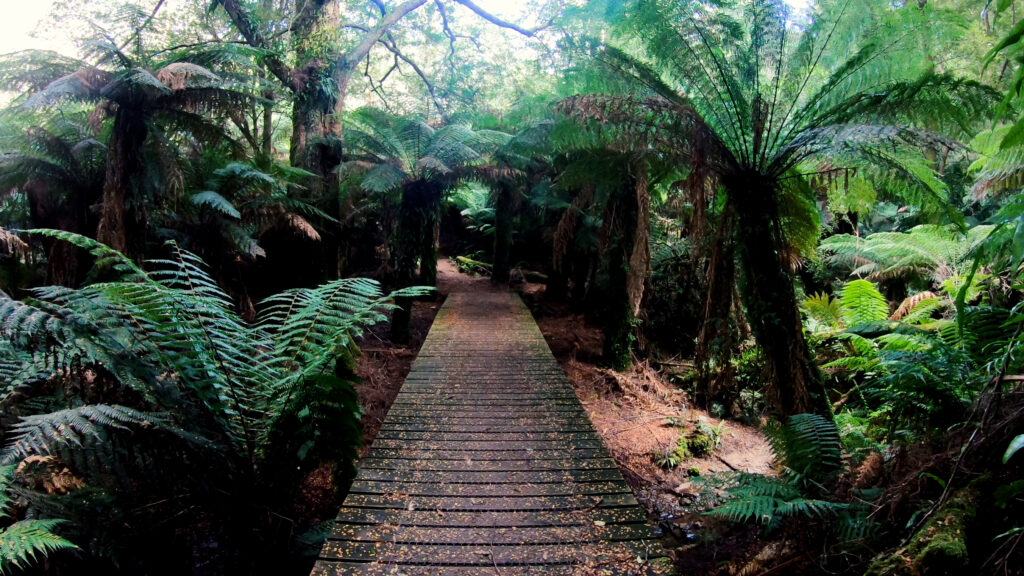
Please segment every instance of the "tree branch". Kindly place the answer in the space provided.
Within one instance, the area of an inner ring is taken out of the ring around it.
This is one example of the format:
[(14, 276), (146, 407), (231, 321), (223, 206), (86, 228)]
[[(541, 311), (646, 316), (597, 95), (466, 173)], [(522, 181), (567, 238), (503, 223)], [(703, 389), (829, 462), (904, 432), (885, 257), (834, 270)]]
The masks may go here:
[(487, 12), (470, 0), (455, 0), (455, 2), (468, 8), (486, 21), (503, 28), (511, 29), (527, 37), (533, 37), (539, 32), (551, 26), (549, 24), (533, 29), (525, 29), (513, 23), (504, 20)]
[[(373, 46), (383, 37), (392, 26), (408, 14), (425, 4), (428, 0), (409, 0), (396, 7), (393, 12), (383, 17), (376, 27), (370, 30), (359, 44), (347, 54), (343, 55), (339, 58), (338, 65), (341, 76), (350, 77), (355, 65), (368, 55)], [(234, 2), (238, 0), (227, 0)]]
[(284, 63), (279, 57), (270, 50), (268, 43), (260, 30), (254, 26), (250, 15), (244, 11), (238, 0), (219, 0), (219, 4), (223, 6), (229, 17), (249, 45), (258, 49), (265, 50), (264, 62), (268, 70), (283, 84), (295, 93), (299, 88), (291, 68)]
[(382, 39), (381, 44), (395, 55), (395, 59), (400, 59), (411, 67), (419, 77), (426, 87), (436, 108), (441, 115), (443, 119), (447, 120), (448, 116), (441, 103), (438, 99), (436, 95), (435, 87), (416, 63), (404, 55), (398, 48), (394, 41)]
[(153, 11), (142, 25), (137, 29), (133, 33), (118, 49), (122, 51), (135, 39), (140, 37), (143, 32), (154, 19), (166, 0), (159, 0)]

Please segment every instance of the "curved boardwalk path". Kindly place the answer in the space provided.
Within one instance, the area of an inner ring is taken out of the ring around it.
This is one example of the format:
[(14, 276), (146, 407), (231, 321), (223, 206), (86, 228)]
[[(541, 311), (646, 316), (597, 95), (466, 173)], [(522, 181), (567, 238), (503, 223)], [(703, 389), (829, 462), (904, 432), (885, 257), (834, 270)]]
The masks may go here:
[(313, 571), (313, 576), (388, 574), (414, 576), (489, 574), (505, 576), (581, 574), (647, 574), (652, 568), (651, 560), (664, 554), (635, 499), (594, 429), (526, 307), (517, 296), (500, 290), (452, 293), (438, 314), (428, 336), (367, 457), (360, 462), (360, 469)]

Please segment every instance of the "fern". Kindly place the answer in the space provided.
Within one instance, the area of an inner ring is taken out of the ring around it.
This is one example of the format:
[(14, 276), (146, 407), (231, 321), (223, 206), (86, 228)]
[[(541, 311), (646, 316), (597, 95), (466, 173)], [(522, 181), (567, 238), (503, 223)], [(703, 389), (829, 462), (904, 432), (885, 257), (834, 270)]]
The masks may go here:
[(807, 498), (796, 485), (778, 479), (760, 475), (742, 474), (735, 485), (728, 489), (730, 500), (712, 510), (708, 513), (737, 522), (747, 523), (753, 521), (770, 529), (777, 528), (783, 520), (801, 517), (816, 519), (830, 517), (847, 508), (846, 504), (811, 498)]
[(814, 487), (818, 488), (835, 477), (842, 468), (842, 445), (835, 423), (829, 418), (814, 414), (798, 414), (793, 416), (784, 424), (774, 424), (765, 428), (777, 461), (784, 467), (784, 476), (792, 482), (808, 488)]
[(16, 570), (21, 570), (26, 568), (32, 563), (40, 560), (57, 551), (78, 548), (73, 543), (53, 533), (53, 530), (61, 524), (62, 520), (23, 520), (15, 523), (0, 532), (0, 574), (9, 574)]
[(803, 308), (811, 321), (808, 327), (814, 333), (825, 333), (832, 332), (843, 327), (842, 308), (842, 302), (838, 299), (834, 299), (824, 293), (819, 293), (806, 298), (803, 303)]
[(865, 280), (854, 280), (846, 284), (842, 290), (841, 303), (844, 325), (853, 326), (883, 322), (887, 320), (890, 314), (888, 304), (886, 300), (872, 283)]
[[(15, 570), (23, 569), (33, 562), (43, 558), (56, 551), (77, 548), (74, 544), (53, 533), (54, 529), (61, 524), (62, 520), (20, 520), (0, 531), (0, 574), (8, 574)], [(16, 465), (0, 465), (0, 518), (10, 518), (12, 514), (11, 488), (16, 472)]]
[(0, 463), (13, 464), (33, 454), (49, 454), (53, 452), (56, 445), (71, 445), (82, 447), (94, 440), (103, 440), (104, 428), (126, 430), (134, 428), (164, 427), (161, 417), (151, 414), (145, 414), (133, 409), (122, 406), (100, 404), (62, 410), (45, 414), (25, 416), (9, 430), (13, 438), (0, 454)]

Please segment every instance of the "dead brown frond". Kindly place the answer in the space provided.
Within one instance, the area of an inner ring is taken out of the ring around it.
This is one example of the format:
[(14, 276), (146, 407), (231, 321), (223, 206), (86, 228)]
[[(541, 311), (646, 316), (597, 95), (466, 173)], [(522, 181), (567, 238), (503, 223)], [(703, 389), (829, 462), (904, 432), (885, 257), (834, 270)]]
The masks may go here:
[(553, 266), (558, 270), (562, 269), (563, 260), (569, 249), (575, 236), (579, 216), (593, 203), (593, 188), (585, 187), (575, 197), (556, 227), (553, 244)]
[(286, 225), (297, 233), (310, 240), (317, 241), (321, 241), (321, 236), (309, 222), (297, 214), (289, 213), (284, 216), (284, 221)]
[(901, 320), (908, 315), (923, 301), (930, 298), (936, 298), (937, 295), (929, 291), (925, 291), (909, 297), (903, 300), (903, 301), (894, 313), (889, 318), (890, 321), (897, 321)]
[(159, 81), (172, 90), (181, 90), (189, 88), (212, 87), (221, 84), (221, 78), (203, 66), (185, 62), (171, 63), (157, 72), (156, 76)]
[(9, 255), (19, 259), (24, 259), (28, 257), (30, 250), (30, 246), (14, 233), (1, 227), (0, 228), (0, 254)]

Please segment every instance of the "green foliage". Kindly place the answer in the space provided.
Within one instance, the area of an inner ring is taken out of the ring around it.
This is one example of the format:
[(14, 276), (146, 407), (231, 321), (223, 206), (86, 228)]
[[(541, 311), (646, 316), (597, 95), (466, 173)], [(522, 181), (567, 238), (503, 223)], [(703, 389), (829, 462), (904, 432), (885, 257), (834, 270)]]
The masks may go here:
[[(149, 272), (94, 240), (63, 232), (37, 230), (35, 234), (67, 241), (91, 252), (116, 279), (75, 289), (59, 287), (37, 288), (28, 302), (17, 302), (4, 295), (0, 307), (0, 369), (8, 382), (5, 400), (10, 404), (14, 392), (38, 396), (47, 382), (63, 388), (92, 372), (111, 379), (133, 405), (87, 404), (71, 392), (64, 408), (35, 411), (27, 403), (2, 460), (13, 465), (33, 455), (51, 455), (100, 487), (105, 469), (124, 470), (130, 478), (139, 463), (161, 461), (156, 445), (142, 441), (148, 434), (163, 433), (172, 450), (204, 463), (211, 450), (219, 454), (226, 473), (257, 482), (251, 473), (262, 471), (268, 481), (281, 466), (290, 471), (319, 457), (351, 461), (357, 444), (360, 412), (346, 367), (355, 338), (363, 327), (385, 319), (393, 296), (420, 297), (428, 291), (416, 287), (385, 296), (376, 282), (362, 279), (341, 279), (316, 288), (293, 289), (267, 299), (255, 325), (243, 321), (197, 257), (170, 244), (171, 259), (153, 261)], [(115, 433), (135, 435), (137, 448), (122, 450)]]
[[(0, 531), (0, 574), (8, 574), (25, 569), (31, 564), (41, 560), (53, 553), (62, 550), (68, 550), (78, 548), (72, 543), (53, 532), (63, 522), (59, 520), (46, 520), (32, 519), (16, 521)], [(16, 464), (0, 466), (0, 518), (11, 518), (12, 509), (11, 492), (16, 473)]]
[(886, 321), (889, 316), (889, 308), (886, 300), (870, 281), (863, 280), (855, 280), (847, 283), (843, 288), (841, 298), (842, 320), (846, 326), (854, 326), (864, 324), (880, 323)]
[(760, 475), (748, 474), (740, 474), (735, 484), (728, 489), (730, 498), (727, 502), (711, 510), (710, 514), (743, 523), (756, 522), (770, 529), (776, 528), (785, 520), (795, 518), (806, 518), (819, 519), (834, 515), (845, 508), (845, 504), (806, 497), (797, 485), (778, 479)]
[(783, 477), (793, 484), (807, 489), (820, 488), (834, 478), (842, 469), (842, 444), (835, 425), (831, 419), (815, 414), (799, 414), (791, 417), (785, 424), (774, 423), (765, 428), (777, 461), (784, 469)]
[(908, 233), (892, 232), (882, 232), (871, 234), (863, 238), (844, 234), (832, 236), (822, 241), (820, 249), (826, 253), (830, 262), (850, 270), (853, 275), (876, 281), (899, 278), (912, 282), (920, 289), (928, 289), (933, 283), (940, 284), (950, 278), (958, 278), (966, 274), (970, 263), (969, 256), (994, 229), (990, 226), (973, 226), (964, 233), (950, 227), (931, 225), (923, 225), (912, 228)]
[(14, 523), (0, 532), (0, 574), (8, 574), (25, 569), (31, 564), (37, 562), (58, 551), (78, 548), (74, 544), (52, 532), (61, 524), (61, 520), (23, 520)]

